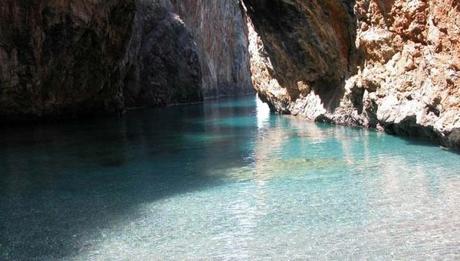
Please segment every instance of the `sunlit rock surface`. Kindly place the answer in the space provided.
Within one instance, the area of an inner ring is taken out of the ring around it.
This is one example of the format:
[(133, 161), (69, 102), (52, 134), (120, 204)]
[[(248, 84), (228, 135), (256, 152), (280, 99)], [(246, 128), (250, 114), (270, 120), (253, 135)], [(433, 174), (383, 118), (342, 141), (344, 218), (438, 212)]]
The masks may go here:
[(367, 0), (347, 1), (269, 1), (245, 0), (250, 32), (251, 67), (254, 77), (254, 86), (274, 110), (303, 116), (309, 119), (348, 125), (379, 128), (393, 134), (428, 137), (446, 146), (459, 148), (460, 108), (460, 67), (459, 63), (460, 51), (460, 9), (458, 1), (385, 1)]
[[(449, 0), (445, 1), (391, 1), (384, 6), (377, 1), (358, 1), (355, 10), (359, 22), (357, 46), (364, 54), (364, 65), (355, 78), (349, 80), (347, 93), (361, 89), (363, 109), (378, 120), (377, 124), (392, 133), (406, 135), (427, 136), (445, 145), (460, 148), (458, 134), (460, 126), (460, 44), (460, 2)], [(366, 124), (366, 116), (362, 121)]]

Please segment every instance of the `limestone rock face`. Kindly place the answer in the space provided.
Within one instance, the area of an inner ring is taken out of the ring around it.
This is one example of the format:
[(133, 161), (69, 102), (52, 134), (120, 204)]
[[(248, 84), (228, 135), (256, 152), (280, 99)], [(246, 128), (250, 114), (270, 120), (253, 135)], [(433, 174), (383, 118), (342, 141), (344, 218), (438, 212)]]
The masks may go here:
[(253, 82), (261, 97), (266, 100), (277, 110), (290, 113), (289, 104), (313, 92), (328, 101), (327, 107), (335, 107), (342, 92), (342, 84), (350, 69), (350, 64), (354, 59), (355, 22), (353, 18), (351, 6), (336, 0), (291, 1), (275, 0), (266, 1), (262, 0), (244, 0), (244, 4), (248, 15), (248, 25), (250, 32), (251, 68), (253, 75)]
[(0, 119), (56, 117), (66, 117), (83, 114), (88, 115), (109, 112), (121, 112), (127, 107), (166, 105), (176, 103), (201, 101), (205, 97), (245, 94), (252, 91), (246, 26), (243, 13), (237, 0), (207, 1), (133, 0), (83, 0), (77, 1), (55, 0), (50, 1), (40, 0), (25, 1), (5, 0), (0, 3)]
[(0, 119), (58, 116), (66, 117), (73, 115), (123, 111), (126, 107), (167, 105), (174, 103), (199, 101), (206, 97), (245, 94), (254, 86), (260, 97), (276, 111), (339, 124), (377, 128), (396, 134), (428, 137), (446, 146), (460, 148), (460, 4), (458, 0), (390, 0), (221, 0), (217, 1), (195, 0), (83, 0), (77, 1), (55, 0), (33, 0), (29, 1), (3, 0), (0, 4)]
[(0, 4), (0, 113), (2, 117), (14, 118), (61, 114), (90, 113), (94, 111), (116, 111), (123, 107), (123, 100), (119, 93), (122, 87), (122, 78), (119, 65), (124, 56), (126, 43), (130, 35), (135, 6), (134, 0), (118, 1), (87, 0), (73, 1), (51, 0), (53, 1), (38, 0), (30, 1), (2, 0)]
[[(364, 54), (364, 65), (355, 78), (351, 79), (348, 86), (348, 90), (357, 89), (364, 90), (363, 103), (373, 104), (377, 120), (376, 124), (391, 133), (414, 136), (427, 136), (447, 146), (460, 148), (460, 141), (458, 137), (458, 130), (460, 126), (460, 70), (459, 66), (460, 48), (460, 4), (457, 0), (435, 1), (424, 1), (418, 0), (404, 1), (398, 0), (383, 4), (378, 1), (357, 1), (355, 8), (358, 21), (358, 38), (356, 45)], [(366, 117), (361, 121), (366, 125)]]
[(202, 101), (202, 75), (199, 57), (199, 52), (194, 39), (190, 31), (178, 15), (174, 11), (170, 1), (162, 0), (138, 0), (133, 25), (133, 30), (129, 42), (123, 65), (126, 72), (123, 87), (123, 96), (127, 107), (135, 107), (147, 105), (154, 106), (185, 102)]
[(243, 11), (241, 8), (239, 0), (219, 0), (215, 1), (203, 0), (172, 0), (175, 12), (178, 13), (181, 18), (192, 33), (198, 49), (199, 58), (203, 75), (202, 80), (203, 96), (208, 97), (228, 96), (235, 95), (253, 93), (249, 63), (248, 40), (248, 35)]
[(199, 101), (204, 98), (245, 94), (253, 92), (249, 67), (249, 57), (246, 25), (242, 11), (237, 0), (208, 1), (172, 0), (138, 0), (132, 35), (125, 60), (128, 70), (124, 87), (124, 98), (128, 107), (147, 105), (162, 105), (185, 102)]
[[(254, 77), (254, 84), (260, 95), (271, 105), (272, 109), (285, 113), (298, 114), (312, 120), (333, 122), (338, 124), (378, 128), (394, 134), (427, 137), (446, 146), (459, 148), (460, 110), (460, 71), (459, 67), (460, 47), (460, 3), (456, 0), (437, 1), (417, 0), (394, 0), (390, 1), (368, 0), (346, 1), (268, 1), (246, 0), (249, 28), (254, 28), (250, 35), (251, 67)], [(267, 21), (267, 17), (274, 17), (273, 21)], [(324, 92), (332, 93), (325, 96)]]

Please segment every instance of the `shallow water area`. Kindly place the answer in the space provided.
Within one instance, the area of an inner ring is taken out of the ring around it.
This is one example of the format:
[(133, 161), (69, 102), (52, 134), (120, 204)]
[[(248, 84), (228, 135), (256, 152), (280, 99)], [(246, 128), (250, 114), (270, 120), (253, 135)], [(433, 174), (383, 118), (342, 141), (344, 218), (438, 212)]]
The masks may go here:
[(266, 106), (252, 96), (162, 109), (131, 111), (124, 118), (96, 120), (0, 131), (0, 260), (58, 259), (71, 260), (106, 260), (261, 259), (265, 258), (338, 259), (417, 259), (438, 258), (460, 260), (460, 155), (426, 144), (367, 130), (313, 123), (297, 118), (271, 114)]

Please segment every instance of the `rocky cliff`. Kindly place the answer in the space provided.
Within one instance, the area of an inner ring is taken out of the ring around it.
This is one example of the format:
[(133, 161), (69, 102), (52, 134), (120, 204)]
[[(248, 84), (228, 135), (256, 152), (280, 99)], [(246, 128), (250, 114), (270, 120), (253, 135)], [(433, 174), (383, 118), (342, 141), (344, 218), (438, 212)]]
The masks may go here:
[(23, 1), (6, 0), (0, 3), (0, 118), (9, 119), (48, 117), (67, 117), (75, 115), (123, 111), (127, 107), (167, 105), (174, 103), (199, 101), (206, 97), (244, 94), (252, 91), (244, 16), (237, 0), (207, 1), (133, 0), (88, 1), (44, 0)]
[[(275, 110), (287, 113), (292, 111), (291, 105), (297, 100), (314, 92), (321, 96), (322, 100), (327, 101), (326, 107), (331, 108), (335, 106), (343, 92), (342, 83), (352, 69), (351, 65), (354, 59), (355, 23), (350, 6), (337, 0), (319, 1), (245, 0), (244, 4), (248, 17), (251, 59), (251, 68), (254, 86), (263, 100), (267, 100), (270, 106)], [(306, 112), (311, 113), (307, 108)]]
[(122, 111), (128, 107), (164, 105), (183, 102), (199, 101), (203, 98), (250, 93), (253, 85), (259, 95), (275, 111), (297, 115), (313, 120), (381, 129), (393, 134), (428, 137), (446, 146), (460, 148), (460, 4), (458, 0), (435, 1), (431, 0), (231, 0), (208, 1), (202, 0), (85, 0), (77, 1), (55, 0), (37, 0), (27, 1), (5, 0), (0, 3), (0, 118), (8, 118), (62, 116)]
[(208, 1), (150, 0), (138, 0), (133, 26), (133, 30), (125, 60), (128, 70), (124, 86), (124, 98), (128, 107), (136, 106), (166, 104), (195, 101), (199, 101), (204, 98), (247, 94), (253, 92), (249, 67), (249, 56), (247, 35), (243, 13), (237, 0)]
[(0, 4), (0, 115), (4, 118), (16, 118), (61, 114), (90, 113), (96, 111), (115, 111), (121, 109), (123, 101), (119, 91), (122, 87), (122, 75), (120, 71), (120, 62), (123, 58), (131, 30), (135, 7), (134, 0), (122, 1), (67, 1), (57, 0), (49, 1), (41, 0), (29, 1), (3, 0)]
[(252, 73), (254, 85), (262, 98), (270, 104), (273, 110), (302, 116), (312, 120), (324, 121), (346, 125), (378, 128), (394, 134), (427, 137), (446, 146), (460, 148), (460, 70), (459, 66), (460, 48), (460, 2), (456, 0), (437, 1), (409, 0), (394, 0), (390, 1), (368, 0), (346, 1), (332, 0), (322, 1), (244, 0), (248, 18)]
[(177, 14), (173, 12), (173, 6), (170, 1), (150, 0), (137, 0), (135, 16), (132, 25), (132, 29), (122, 67), (126, 68), (126, 74), (124, 78), (123, 95), (127, 107), (137, 107), (145, 105), (153, 106), (184, 102), (200, 101), (202, 97), (202, 74), (199, 57), (199, 51), (191, 32)]
[(220, 0), (216, 1), (202, 0), (172, 0), (175, 10), (180, 16), (191, 31), (197, 44), (201, 64), (203, 93), (205, 97), (231, 96), (237, 94), (247, 94), (253, 92), (249, 63), (248, 38), (245, 19), (240, 4), (239, 0)]

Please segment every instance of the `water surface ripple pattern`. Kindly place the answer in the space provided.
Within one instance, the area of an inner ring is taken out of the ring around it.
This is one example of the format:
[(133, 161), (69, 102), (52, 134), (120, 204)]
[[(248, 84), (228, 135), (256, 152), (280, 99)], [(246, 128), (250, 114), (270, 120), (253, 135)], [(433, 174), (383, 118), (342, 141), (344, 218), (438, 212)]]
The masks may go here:
[(460, 258), (460, 156), (437, 147), (372, 131), (311, 123), (301, 119), (271, 114), (266, 106), (252, 97), (228, 100), (210, 101), (203, 104), (131, 112), (121, 118), (2, 130), (0, 137), (0, 259), (5, 260), (127, 260), (242, 259), (287, 258), (314, 259), (422, 259), (439, 257), (455, 260)]

